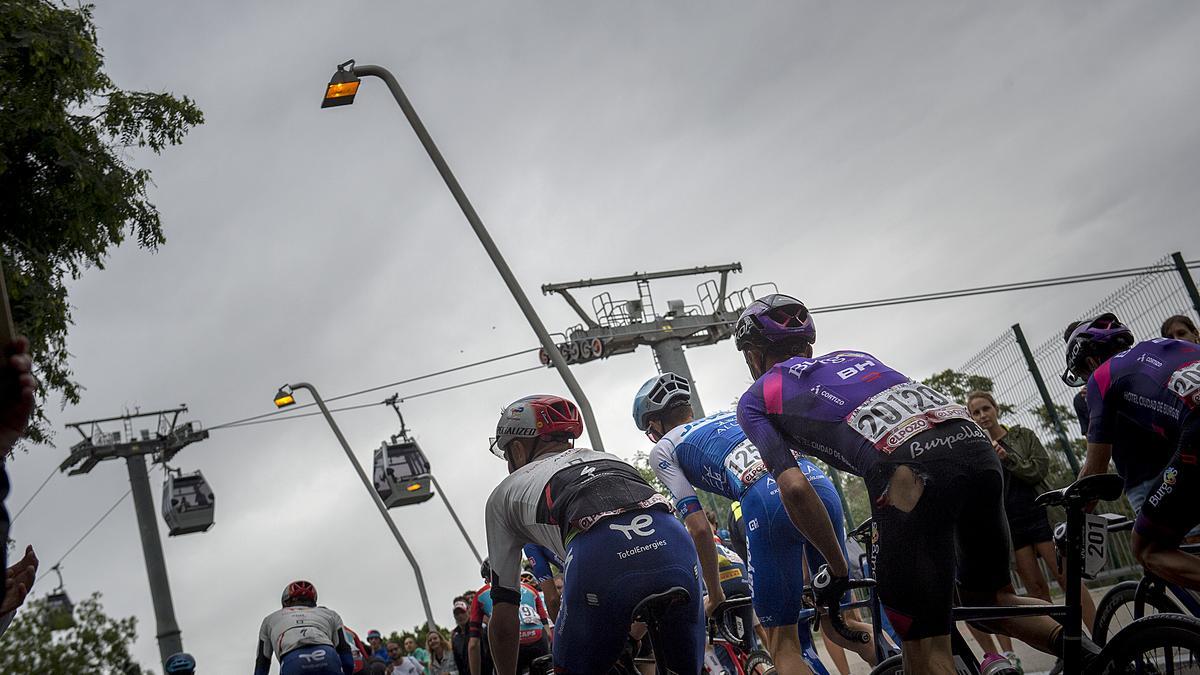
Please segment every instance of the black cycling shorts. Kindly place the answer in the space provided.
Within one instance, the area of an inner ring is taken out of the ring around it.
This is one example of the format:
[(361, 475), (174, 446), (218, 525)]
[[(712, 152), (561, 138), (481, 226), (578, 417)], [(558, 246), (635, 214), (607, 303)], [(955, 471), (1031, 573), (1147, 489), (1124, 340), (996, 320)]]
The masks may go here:
[(1184, 420), (1177, 449), (1162, 474), (1159, 486), (1148, 495), (1135, 523), (1135, 531), (1144, 538), (1171, 547), (1177, 547), (1188, 532), (1200, 522), (1200, 469), (1197, 465), (1200, 454), (1200, 412), (1193, 412)]
[[(972, 422), (951, 421), (938, 426), (911, 439), (926, 446), (919, 459), (881, 465), (866, 481), (879, 534), (875, 566), (880, 598), (889, 619), (903, 641), (950, 634), (955, 581), (966, 590), (993, 594), (1009, 584), (1009, 537), (1003, 503), (1003, 477), (1001, 465), (985, 433)], [(907, 464), (924, 479), (924, 492), (911, 512), (906, 513), (891, 505), (880, 506), (880, 499), (898, 465)]]

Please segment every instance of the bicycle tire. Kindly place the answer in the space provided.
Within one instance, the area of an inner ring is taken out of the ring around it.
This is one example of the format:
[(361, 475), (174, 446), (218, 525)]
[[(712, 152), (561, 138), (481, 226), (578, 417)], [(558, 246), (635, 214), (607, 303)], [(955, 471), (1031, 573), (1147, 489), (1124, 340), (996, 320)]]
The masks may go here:
[(903, 664), (902, 655), (897, 654), (881, 661), (871, 672), (871, 675), (902, 675), (903, 671)]
[(768, 653), (762, 650), (755, 649), (749, 653), (743, 666), (744, 670), (747, 675), (775, 675), (776, 671), (773, 661)]
[[(1139, 619), (1112, 636), (1109, 642), (1085, 671), (1089, 675), (1115, 675), (1129, 673), (1195, 673), (1200, 672), (1200, 618), (1175, 614), (1161, 614)], [(1174, 666), (1164, 671), (1160, 666), (1157, 658), (1145, 659), (1146, 652), (1169, 649)]]
[[(1139, 581), (1124, 581), (1111, 588), (1103, 597), (1097, 607), (1096, 616), (1092, 639), (1098, 646), (1104, 646), (1108, 641), (1109, 637), (1134, 621), (1134, 603)], [(1152, 608), (1156, 611), (1147, 615), (1167, 613), (1176, 614), (1186, 614), (1175, 601), (1160, 590), (1152, 590), (1146, 597), (1147, 608)], [(1114, 629), (1113, 621), (1121, 622)]]

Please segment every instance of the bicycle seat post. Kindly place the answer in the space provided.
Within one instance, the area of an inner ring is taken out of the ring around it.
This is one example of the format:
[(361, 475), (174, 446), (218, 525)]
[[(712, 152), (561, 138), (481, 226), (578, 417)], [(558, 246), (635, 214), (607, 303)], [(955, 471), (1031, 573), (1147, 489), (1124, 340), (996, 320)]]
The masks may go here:
[(1082, 665), (1082, 647), (1081, 643), (1082, 625), (1081, 588), (1083, 567), (1085, 510), (1086, 502), (1073, 500), (1067, 506), (1067, 521), (1065, 563), (1066, 568), (1065, 573), (1066, 586), (1063, 590), (1065, 595), (1066, 615), (1063, 621), (1063, 672), (1070, 673), (1080, 672)]

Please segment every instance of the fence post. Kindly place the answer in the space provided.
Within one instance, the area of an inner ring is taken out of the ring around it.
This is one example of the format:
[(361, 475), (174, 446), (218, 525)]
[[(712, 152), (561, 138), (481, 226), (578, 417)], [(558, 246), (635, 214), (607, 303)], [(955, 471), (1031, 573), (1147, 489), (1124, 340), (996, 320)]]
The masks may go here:
[(1173, 252), (1171, 256), (1180, 275), (1196, 312), (1200, 316), (1200, 294), (1183, 257), (1180, 252)]
[(1071, 449), (1071, 445), (1064, 426), (1044, 381), (1021, 328), (1019, 323), (1012, 326), (1014, 335), (1046, 409), (1048, 418), (1052, 424), (1060, 443), (1061, 449), (1074, 473), (1078, 474), (1080, 468), (1079, 463)]

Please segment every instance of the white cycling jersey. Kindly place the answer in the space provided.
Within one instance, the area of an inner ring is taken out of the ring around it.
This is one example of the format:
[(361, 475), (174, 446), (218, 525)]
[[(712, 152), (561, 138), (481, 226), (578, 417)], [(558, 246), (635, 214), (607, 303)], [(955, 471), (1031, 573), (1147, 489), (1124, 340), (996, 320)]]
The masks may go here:
[(575, 448), (536, 459), (509, 475), (493, 491), (486, 505), (487, 538), (491, 568), (499, 587), (515, 591), (520, 588), (521, 554), (525, 543), (535, 543), (551, 551), (569, 566), (564, 539), (569, 531), (585, 531), (602, 518), (627, 511), (657, 505), (669, 507), (669, 501), (653, 490), (628, 463), (611, 454), (582, 448)]
[(263, 656), (269, 659), (273, 652), (280, 659), (289, 652), (300, 647), (325, 645), (335, 646), (336, 642), (334, 638), (343, 626), (342, 618), (334, 611), (322, 606), (315, 607), (293, 606), (283, 608), (269, 615), (263, 620), (260, 630), (260, 648), (263, 652)]

